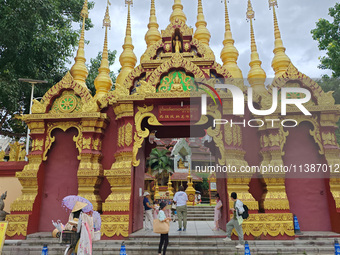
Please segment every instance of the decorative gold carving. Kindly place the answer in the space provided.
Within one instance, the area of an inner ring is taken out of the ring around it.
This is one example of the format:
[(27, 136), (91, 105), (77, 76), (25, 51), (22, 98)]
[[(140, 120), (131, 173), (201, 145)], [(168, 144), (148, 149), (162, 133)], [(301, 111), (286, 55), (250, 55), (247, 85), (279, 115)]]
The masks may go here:
[(129, 221), (129, 215), (102, 215), (101, 217), (102, 221), (101, 234), (106, 236), (108, 237), (119, 236), (128, 237)]
[(67, 113), (78, 112), (80, 111), (82, 106), (81, 103), (81, 99), (73, 93), (75, 92), (73, 91), (64, 91), (59, 98), (55, 99), (55, 100), (51, 108), (50, 113)]
[(42, 151), (43, 143), (44, 145), (44, 140), (42, 139), (34, 139), (32, 143), (32, 151), (38, 151), (36, 150), (41, 151)]
[(5, 154), (6, 154), (4, 150), (3, 150), (1, 151), (0, 152), (0, 162), (6, 161), (4, 160)]
[(22, 151), (24, 145), (23, 145), (18, 142), (14, 142), (14, 143), (9, 145), (10, 147), (9, 157), (9, 161), (19, 161), (20, 152)]
[(335, 134), (330, 132), (326, 133), (323, 132), (322, 134), (323, 144), (326, 145), (330, 145), (337, 146), (337, 144)]
[(83, 147), (81, 148), (86, 149), (91, 149), (90, 144), (91, 146), (91, 138), (90, 137), (88, 138), (83, 138), (82, 145), (83, 143)]
[(71, 74), (68, 72), (63, 78), (62, 80), (53, 86), (47, 91), (39, 103), (36, 99), (32, 107), (32, 113), (46, 113), (48, 109), (47, 108), (52, 102), (52, 100), (58, 96), (62, 90), (68, 89), (72, 89), (73, 90), (75, 95), (77, 95), (81, 98), (82, 102), (88, 102), (92, 97), (88, 89), (76, 82), (74, 80)]
[(116, 161), (112, 165), (110, 170), (105, 170), (104, 173), (111, 186), (111, 193), (108, 197), (103, 205), (103, 211), (130, 211), (131, 185), (131, 179), (132, 157), (132, 151), (125, 151), (116, 154), (115, 157)]
[(319, 106), (333, 106), (335, 102), (335, 101), (332, 95), (332, 92), (329, 92), (325, 93), (319, 85), (313, 80), (304, 74), (298, 71), (298, 70), (291, 62), (286, 72), (281, 76), (275, 79), (274, 80), (272, 84), (267, 88), (271, 95), (273, 87), (281, 88), (286, 86), (287, 82), (294, 81), (299, 81), (301, 87), (304, 87), (310, 90), (312, 95), (312, 98), (316, 98)]
[[(268, 235), (274, 237), (286, 235), (289, 236), (294, 236), (293, 214), (289, 213), (267, 213), (263, 214), (250, 214), (248, 219), (243, 222), (242, 227), (244, 234), (250, 236), (258, 237), (262, 235), (266, 236)], [(234, 229), (232, 234), (237, 235), (236, 231)]]
[(47, 153), (55, 140), (55, 139), (54, 135), (52, 138), (52, 131), (57, 128), (59, 128), (64, 131), (64, 132), (70, 128), (75, 127), (78, 131), (78, 135), (73, 137), (73, 140), (76, 144), (76, 146), (79, 152), (79, 154), (77, 158), (80, 160), (81, 156), (80, 154), (82, 149), (82, 140), (83, 142), (82, 135), (82, 128), (79, 122), (55, 122), (53, 123), (48, 123), (47, 126), (47, 133), (45, 141), (45, 146), (43, 154), (43, 160), (46, 161), (47, 159)]
[(138, 87), (136, 87), (136, 92), (140, 95), (144, 95), (152, 93), (155, 93), (156, 92), (156, 88), (147, 82), (142, 80), (140, 82), (140, 86)]
[(10, 206), (11, 212), (16, 211), (23, 211), (27, 212), (32, 211), (34, 202), (38, 191), (38, 183), (37, 174), (41, 164), (42, 160), (41, 154), (29, 154), (28, 156), (29, 162), (24, 168), (21, 172), (17, 172), (16, 175), (20, 182), (23, 187), (22, 191), (22, 195), (15, 200)]
[[(207, 129), (207, 134), (212, 137), (217, 147), (219, 148), (220, 152), (221, 158), (218, 159), (219, 164), (222, 165), (226, 164), (226, 153), (225, 148), (223, 142), (223, 135), (221, 131), (221, 125), (216, 125), (216, 126), (213, 130), (212, 126)], [(207, 111), (207, 114), (212, 116), (213, 118), (217, 119), (221, 119), (221, 113), (218, 108), (218, 106), (209, 104)]]
[(128, 146), (130, 146), (132, 142), (132, 127), (131, 123), (127, 123), (125, 126), (125, 144)]
[(193, 29), (187, 26), (187, 24), (183, 21), (176, 18), (175, 20), (168, 25), (166, 29), (161, 31), (162, 38), (169, 37), (171, 38), (174, 33), (175, 35), (175, 30), (178, 29), (180, 30), (180, 34), (183, 36), (192, 36), (193, 34)]
[(101, 148), (101, 143), (102, 143), (100, 139), (98, 138), (94, 140), (93, 143), (93, 148), (94, 150), (98, 150), (98, 152)]
[(135, 116), (135, 123), (136, 131), (134, 136), (133, 155), (133, 166), (137, 167), (140, 163), (140, 160), (137, 160), (137, 156), (139, 148), (141, 148), (144, 140), (149, 134), (150, 133), (148, 129), (142, 130), (141, 128), (141, 124), (142, 120), (146, 117), (149, 117), (147, 122), (151, 125), (155, 125), (158, 126), (162, 125), (157, 119), (157, 118), (153, 113), (149, 113), (153, 110), (154, 106), (153, 105), (147, 106), (146, 105), (143, 107), (137, 107), (138, 111)]
[(188, 72), (193, 74), (195, 78), (205, 78), (204, 74), (200, 68), (196, 65), (190, 61), (186, 59), (184, 59), (180, 53), (176, 53), (178, 54), (174, 54), (172, 58), (168, 60), (163, 63), (150, 75), (149, 82), (152, 86), (156, 86), (160, 83), (160, 79), (162, 75), (163, 74), (169, 72), (170, 69), (175, 67), (176, 68), (182, 67), (183, 68)]
[(313, 125), (314, 129), (309, 131), (311, 136), (313, 136), (313, 137), (315, 141), (318, 145), (320, 150), (319, 151), (319, 152), (322, 156), (324, 153), (324, 148), (322, 143), (320, 131), (320, 127), (317, 116), (313, 117), (309, 117), (304, 115), (296, 115), (298, 116), (294, 116), (294, 118), (298, 123), (299, 124), (304, 121), (310, 122)]
[(23, 236), (27, 236), (27, 230), (29, 215), (27, 214), (11, 214), (6, 216), (6, 221), (8, 221), (8, 225), (6, 233), (7, 236), (13, 237), (14, 235), (18, 235), (18, 236), (22, 235)]
[(114, 107), (114, 111), (116, 115), (116, 119), (118, 119), (122, 117), (130, 117), (134, 116), (133, 104), (131, 103), (122, 103), (115, 106)]

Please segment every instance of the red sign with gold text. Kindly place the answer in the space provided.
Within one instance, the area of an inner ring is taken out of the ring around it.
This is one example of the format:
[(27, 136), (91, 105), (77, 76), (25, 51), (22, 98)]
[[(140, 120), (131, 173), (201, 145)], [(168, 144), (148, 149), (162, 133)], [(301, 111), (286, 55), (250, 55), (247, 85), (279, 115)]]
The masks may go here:
[(159, 111), (158, 120), (161, 121), (198, 121), (199, 119), (199, 106), (186, 105), (182, 106), (176, 105), (161, 105), (163, 106), (159, 106), (158, 111)]

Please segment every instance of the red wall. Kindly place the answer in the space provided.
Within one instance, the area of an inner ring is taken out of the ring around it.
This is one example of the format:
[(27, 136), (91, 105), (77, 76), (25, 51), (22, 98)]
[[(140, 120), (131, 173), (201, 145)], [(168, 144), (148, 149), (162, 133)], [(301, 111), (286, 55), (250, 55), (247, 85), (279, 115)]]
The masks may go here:
[[(102, 141), (102, 154), (103, 156), (101, 161), (103, 169), (106, 170), (111, 169), (111, 167), (115, 160), (114, 155), (117, 149), (117, 123), (115, 119), (115, 115), (112, 107), (108, 107), (103, 111), (102, 112), (107, 114), (110, 119), (106, 128), (104, 132), (104, 135)], [(105, 199), (109, 196), (111, 192), (110, 185), (106, 178), (105, 176), (99, 188), (99, 194), (104, 204)]]
[(77, 159), (78, 151), (73, 140), (73, 136), (77, 135), (78, 131), (73, 127), (65, 132), (60, 129), (56, 129), (51, 133), (56, 138), (47, 155), (48, 156), (47, 161), (43, 163), (43, 167), (39, 170), (44, 172), (44, 177), (42, 181), (42, 198), (38, 231), (42, 232), (45, 231), (52, 231), (54, 228), (51, 223), (51, 219), (55, 221), (59, 219), (65, 224), (67, 223), (69, 214), (66, 211), (61, 205), (61, 202), (64, 197), (68, 195), (77, 195), (78, 188), (77, 177), (77, 172), (79, 164), (79, 160)]
[[(325, 184), (325, 179), (327, 176), (322, 174), (315, 176), (303, 173), (299, 174), (289, 173), (291, 174), (286, 174), (286, 191), (289, 201), (291, 212), (297, 216), (301, 230), (304, 231), (332, 231), (331, 227), (329, 206), (327, 194), (327, 188)], [(285, 152), (283, 159), (285, 165), (290, 166), (290, 164), (296, 165), (325, 163), (323, 156), (318, 153), (319, 148), (315, 142), (313, 137), (309, 134), (309, 130), (314, 128), (311, 124), (303, 121), (298, 127), (288, 128), (289, 134), (284, 148)]]

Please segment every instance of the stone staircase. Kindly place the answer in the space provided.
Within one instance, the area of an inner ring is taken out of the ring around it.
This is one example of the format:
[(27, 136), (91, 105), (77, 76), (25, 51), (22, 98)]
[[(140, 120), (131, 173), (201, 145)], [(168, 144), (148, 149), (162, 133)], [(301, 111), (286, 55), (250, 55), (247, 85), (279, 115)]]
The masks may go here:
[[(334, 254), (334, 239), (330, 237), (308, 237), (304, 236), (304, 239), (299, 239), (288, 241), (281, 241), (277, 240), (267, 241), (249, 241), (250, 249), (252, 255), (261, 255), (288, 254), (295, 255), (299, 254), (303, 255), (314, 255), (318, 254), (329, 255)], [(170, 236), (167, 255), (218, 255), (222, 254), (227, 255), (243, 255), (245, 250), (237, 250), (234, 246), (238, 243), (234, 241), (226, 243), (222, 240), (223, 236), (219, 237), (215, 236), (194, 236), (177, 234), (177, 236)], [(58, 239), (52, 238), (50, 233), (37, 233), (28, 236), (26, 240), (18, 241), (6, 240), (2, 255), (41, 255), (43, 244), (48, 244), (48, 255), (63, 255), (66, 245), (58, 243)], [(151, 235), (149, 236), (137, 236), (131, 237), (124, 241), (128, 255), (146, 255), (157, 254), (159, 239), (159, 235)], [(107, 241), (103, 240), (93, 244), (93, 255), (119, 255), (119, 253), (122, 241)]]
[(187, 209), (187, 220), (190, 221), (214, 221), (214, 206), (188, 206)]

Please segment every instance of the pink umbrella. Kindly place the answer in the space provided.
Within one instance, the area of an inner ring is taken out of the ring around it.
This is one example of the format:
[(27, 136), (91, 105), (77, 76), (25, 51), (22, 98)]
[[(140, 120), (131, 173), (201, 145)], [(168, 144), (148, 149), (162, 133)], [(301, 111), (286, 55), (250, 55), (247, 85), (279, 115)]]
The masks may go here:
[(100, 212), (94, 211), (92, 217), (93, 215), (93, 220), (94, 226), (93, 226), (95, 231), (99, 231), (101, 228), (101, 217), (99, 213)]
[(74, 195), (70, 195), (65, 197), (64, 197), (62, 201), (62, 206), (68, 210), (72, 210), (77, 201), (85, 203), (89, 204), (81, 210), (86, 213), (89, 212), (93, 211), (93, 206), (90, 201), (82, 197)]

